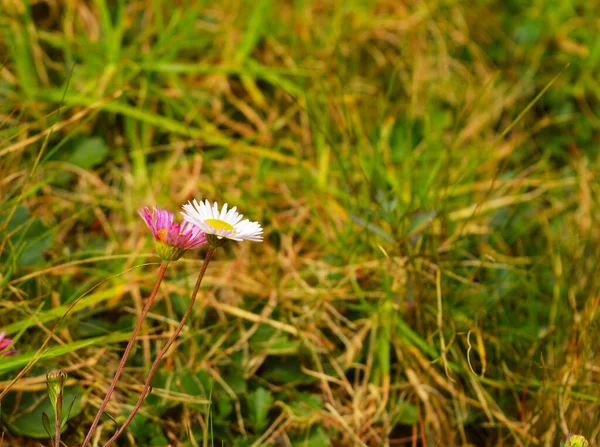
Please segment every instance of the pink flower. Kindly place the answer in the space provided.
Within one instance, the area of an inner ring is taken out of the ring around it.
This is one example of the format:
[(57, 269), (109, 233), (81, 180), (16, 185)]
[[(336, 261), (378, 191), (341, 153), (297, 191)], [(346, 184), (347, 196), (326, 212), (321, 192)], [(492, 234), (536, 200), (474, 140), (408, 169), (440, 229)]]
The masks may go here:
[(5, 338), (6, 333), (3, 331), (1, 332), (0, 333), (0, 356), (7, 356), (16, 353), (16, 349), (11, 349), (7, 350), (5, 349), (13, 343), (13, 339)]
[(156, 242), (157, 252), (162, 259), (166, 261), (173, 261), (178, 259), (188, 250), (197, 248), (206, 243), (206, 237), (203, 231), (195, 225), (185, 222), (181, 224), (174, 222), (174, 214), (158, 207), (154, 206), (151, 212), (148, 207), (141, 208), (138, 212), (152, 232)]

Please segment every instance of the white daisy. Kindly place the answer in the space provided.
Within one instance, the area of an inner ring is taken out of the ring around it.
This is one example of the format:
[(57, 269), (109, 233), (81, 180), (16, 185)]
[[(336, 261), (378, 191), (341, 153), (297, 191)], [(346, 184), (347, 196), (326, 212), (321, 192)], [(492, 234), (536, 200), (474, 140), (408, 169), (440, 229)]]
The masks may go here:
[(261, 226), (258, 222), (252, 222), (247, 219), (242, 220), (243, 216), (236, 211), (238, 207), (234, 207), (228, 210), (228, 205), (226, 202), (220, 211), (216, 202), (211, 206), (208, 200), (197, 202), (194, 198), (193, 202), (183, 205), (184, 212), (181, 213), (186, 221), (198, 227), (207, 235), (213, 235), (220, 239), (224, 238), (239, 241), (245, 240), (254, 241), (262, 241), (262, 234), (263, 230)]

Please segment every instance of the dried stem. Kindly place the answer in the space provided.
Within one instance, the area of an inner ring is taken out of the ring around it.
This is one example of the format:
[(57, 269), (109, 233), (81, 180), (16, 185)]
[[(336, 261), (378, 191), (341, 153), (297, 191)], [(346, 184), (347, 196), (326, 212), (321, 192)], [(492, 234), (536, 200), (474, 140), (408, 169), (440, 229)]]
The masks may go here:
[(137, 335), (146, 316), (149, 311), (156, 296), (161, 283), (164, 277), (169, 262), (162, 262), (160, 266), (155, 284), (149, 297), (142, 311), (131, 336), (129, 340), (126, 348), (123, 354), (119, 365), (105, 397), (81, 447), (85, 447), (90, 442), (92, 435), (100, 420), (115, 388), (118, 380), (124, 368), (126, 361)]
[(210, 247), (208, 250), (198, 277), (192, 293), (189, 305), (182, 319), (169, 339), (156, 358), (151, 367), (143, 389), (138, 400), (131, 413), (124, 423), (103, 447), (108, 447), (122, 434), (137, 413), (147, 394), (150, 388), (151, 380), (160, 362), (181, 331), (193, 309), (194, 304), (205, 272), (213, 254), (215, 247)]

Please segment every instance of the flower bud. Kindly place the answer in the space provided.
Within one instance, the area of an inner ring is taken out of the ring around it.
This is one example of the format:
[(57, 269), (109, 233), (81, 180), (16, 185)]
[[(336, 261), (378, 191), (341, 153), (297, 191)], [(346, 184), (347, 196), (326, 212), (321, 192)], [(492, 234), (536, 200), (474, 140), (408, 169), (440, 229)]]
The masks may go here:
[(67, 374), (62, 370), (61, 370), (47, 374), (46, 378), (48, 393), (53, 408), (56, 414), (57, 412), (57, 408), (58, 406), (58, 414), (60, 414), (62, 407), (62, 400), (64, 385), (67, 378)]
[(589, 444), (587, 440), (581, 435), (574, 435), (570, 433), (569, 434), (566, 439), (566, 442), (561, 442), (561, 447), (589, 447)]

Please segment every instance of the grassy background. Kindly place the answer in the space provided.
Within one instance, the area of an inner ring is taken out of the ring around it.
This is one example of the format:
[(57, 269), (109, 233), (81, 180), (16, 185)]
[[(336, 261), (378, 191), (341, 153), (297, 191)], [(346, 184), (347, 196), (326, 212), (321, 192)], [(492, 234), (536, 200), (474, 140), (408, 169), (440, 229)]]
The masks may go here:
[[(265, 243), (235, 243), (219, 250), (209, 269), (194, 314), (154, 381), (153, 393), (119, 445), (328, 446), (399, 445), (556, 446), (569, 430), (586, 435), (593, 446), (599, 441), (598, 262), (600, 255), (598, 161), (600, 82), (600, 8), (590, 1), (448, 0), (395, 1), (155, 0), (34, 1), (0, 0), (0, 325), (16, 342), (19, 355), (0, 359), (4, 445), (23, 445), (44, 434), (41, 419), (45, 373), (62, 367), (69, 373), (69, 394), (77, 396), (63, 441), (81, 442), (109, 383), (134, 322), (153, 283), (158, 264), (150, 235), (135, 210), (154, 203), (175, 210), (192, 197), (228, 202), (265, 227)], [(171, 267), (108, 411), (122, 422), (139, 393), (149, 365), (182, 316), (203, 255), (195, 251)], [(108, 438), (116, 425), (106, 417), (95, 442)]]

